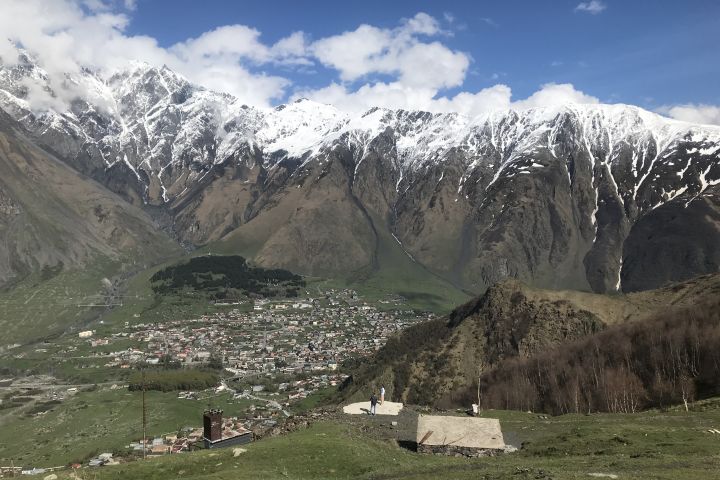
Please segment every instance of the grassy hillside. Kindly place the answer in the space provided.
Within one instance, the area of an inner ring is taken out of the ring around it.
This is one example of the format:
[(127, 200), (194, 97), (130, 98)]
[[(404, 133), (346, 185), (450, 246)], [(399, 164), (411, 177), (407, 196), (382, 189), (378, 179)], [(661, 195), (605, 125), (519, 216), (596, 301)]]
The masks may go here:
[(78, 306), (94, 303), (104, 303), (106, 289), (101, 283), (101, 279), (111, 275), (113, 268), (109, 263), (98, 262), (84, 271), (65, 271), (48, 278), (41, 273), (35, 274), (12, 286), (0, 291), (0, 328), (3, 332), (0, 347), (17, 342), (21, 343), (59, 334), (72, 325), (81, 325), (92, 318), (95, 313), (91, 308)]
[(528, 287), (517, 281), (509, 280), (490, 288), (486, 294), (459, 307), (446, 317), (412, 327), (390, 340), (376, 355), (353, 373), (353, 382), (343, 392), (344, 398), (366, 398), (368, 390), (384, 384), (392, 397), (419, 404), (452, 405), (467, 405), (467, 391), (477, 384), (478, 366), (488, 369), (512, 357), (525, 358), (556, 345), (566, 344), (602, 330), (612, 325), (640, 319), (669, 308), (695, 305), (699, 300), (720, 295), (720, 275), (709, 275), (667, 288), (635, 294), (610, 296), (577, 292), (557, 292)]
[[(96, 453), (119, 451), (131, 442), (142, 438), (141, 408), (141, 393), (120, 389), (111, 390), (107, 384), (95, 391), (80, 392), (39, 417), (27, 416), (28, 407), (17, 410), (0, 410), (0, 465), (6, 465), (13, 461), (17, 465), (30, 464), (40, 466), (55, 466), (86, 460)], [(202, 412), (208, 402), (191, 401), (177, 398), (177, 393), (146, 392), (146, 401), (148, 408), (148, 437), (176, 432), (185, 427), (200, 427), (202, 423)], [(227, 416), (238, 415), (250, 401), (244, 400), (233, 400), (227, 395), (212, 398), (213, 406), (224, 409)], [(57, 391), (61, 392), (67, 388), (58, 387)]]
[[(125, 285), (127, 276), (133, 276), (132, 269), (142, 267), (133, 259), (127, 259), (123, 262), (100, 257), (83, 268), (44, 269), (0, 290), (0, 328), (4, 332), (0, 342), (0, 349), (14, 343), (27, 343), (57, 336), (66, 332), (75, 332), (90, 326), (96, 327), (99, 320), (108, 314), (110, 304), (114, 308), (133, 302), (138, 298), (129, 298)], [(139, 294), (137, 290), (131, 289), (133, 297)]]
[(470, 295), (429, 271), (410, 257), (387, 231), (379, 229), (378, 266), (376, 270), (368, 269), (343, 278), (319, 282), (321, 285), (354, 289), (370, 300), (379, 300), (391, 295), (399, 295), (406, 299), (408, 305), (419, 310), (446, 313), (456, 306), (468, 300)]
[[(356, 290), (369, 300), (379, 300), (391, 295), (401, 295), (406, 299), (409, 306), (419, 310), (446, 313), (456, 306), (468, 300), (470, 295), (430, 271), (412, 259), (385, 228), (379, 228), (377, 232), (378, 236), (377, 249), (376, 268), (369, 267), (335, 276), (331, 279), (315, 277), (312, 283), (321, 288), (351, 288)], [(238, 230), (221, 241), (202, 248), (200, 252), (244, 255), (251, 259), (261, 250), (264, 239), (257, 239), (254, 234)]]
[[(428, 479), (446, 478), (459, 479), (569, 479), (592, 478), (591, 474), (617, 475), (606, 478), (694, 480), (713, 478), (719, 467), (720, 443), (706, 429), (720, 425), (720, 413), (717, 401), (697, 405), (695, 412), (651, 412), (629, 415), (602, 414), (586, 416), (569, 415), (544, 419), (532, 414), (497, 411), (487, 412), (487, 416), (500, 419), (505, 434), (526, 446), (518, 452), (491, 458), (469, 459), (417, 454), (398, 447), (394, 440), (396, 433), (385, 420), (372, 425), (365, 419), (349, 421), (321, 421), (308, 428), (284, 436), (266, 439), (247, 446), (247, 452), (235, 458), (231, 449), (201, 452), (167, 457), (93, 470), (91, 478), (149, 480), (175, 478), (202, 479), (374, 479), (383, 478)], [(60, 478), (83, 478), (61, 472)]]

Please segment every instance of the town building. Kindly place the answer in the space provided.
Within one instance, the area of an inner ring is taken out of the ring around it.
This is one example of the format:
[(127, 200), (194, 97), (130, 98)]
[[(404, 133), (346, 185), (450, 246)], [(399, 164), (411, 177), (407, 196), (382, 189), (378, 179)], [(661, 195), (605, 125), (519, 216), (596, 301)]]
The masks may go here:
[(250, 431), (236, 425), (232, 427), (223, 424), (223, 411), (218, 409), (212, 409), (204, 411), (203, 420), (203, 437), (205, 448), (209, 449), (222, 448), (246, 444), (253, 441), (253, 433)]

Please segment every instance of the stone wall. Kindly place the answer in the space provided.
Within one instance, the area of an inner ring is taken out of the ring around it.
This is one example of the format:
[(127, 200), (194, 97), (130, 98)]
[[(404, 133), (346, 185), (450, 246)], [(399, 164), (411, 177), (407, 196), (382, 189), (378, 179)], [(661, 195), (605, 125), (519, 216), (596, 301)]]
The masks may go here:
[(472, 458), (494, 456), (503, 453), (503, 449), (488, 449), (465, 447), (453, 445), (431, 445), (417, 444), (417, 450), (419, 453), (452, 456), (458, 457), (463, 456)]

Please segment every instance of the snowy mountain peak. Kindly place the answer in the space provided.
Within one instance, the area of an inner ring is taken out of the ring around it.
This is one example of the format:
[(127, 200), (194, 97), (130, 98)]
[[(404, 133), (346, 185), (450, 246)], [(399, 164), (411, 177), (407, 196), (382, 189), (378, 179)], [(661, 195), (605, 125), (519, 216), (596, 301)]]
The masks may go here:
[[(480, 167), (493, 178), (490, 184), (516, 171), (528, 156), (544, 150), (558, 160), (580, 149), (587, 151), (599, 165), (611, 165), (627, 149), (636, 153), (631, 168), (640, 184), (651, 180), (651, 171), (662, 162), (662, 155), (689, 142), (700, 152), (710, 152), (720, 141), (720, 128), (681, 123), (630, 105), (572, 104), (523, 110), (492, 111), (472, 119), (458, 114), (373, 108), (360, 114), (349, 114), (334, 107), (304, 98), (274, 108), (260, 109), (243, 105), (232, 96), (198, 87), (166, 66), (158, 68), (143, 62), (132, 62), (105, 80), (89, 70), (66, 79), (78, 96), (63, 106), (45, 72), (25, 54), (24, 61), (12, 66), (0, 65), (0, 106), (37, 135), (52, 138), (72, 132), (72, 141), (63, 143), (66, 155), (73, 158), (88, 155), (97, 158), (105, 169), (123, 165), (142, 186), (147, 201), (168, 202), (188, 189), (216, 165), (241, 160), (244, 155), (257, 149), (263, 157), (263, 165), (268, 169), (284, 158), (303, 159), (303, 163), (312, 162), (321, 152), (340, 142), (356, 153), (355, 162), (360, 163), (372, 142), (381, 135), (392, 134), (395, 158), (390, 160), (399, 177), (409, 181), (414, 172), (447, 162), (453, 151), (462, 153), (464, 173), (458, 188)], [(43, 112), (35, 111), (27, 96), (39, 90), (54, 102), (45, 102)], [(704, 183), (713, 182), (715, 170), (709, 171)]]
[[(251, 108), (229, 95), (201, 88), (169, 69), (136, 62), (106, 78), (88, 69), (65, 77), (60, 85), (51, 82), (46, 72), (28, 58), (14, 65), (0, 65), (0, 106), (40, 144), (74, 168), (130, 200), (162, 207), (185, 242), (201, 245), (246, 226), (245, 234), (259, 225), (252, 220), (272, 210), (260, 226), (271, 234), (259, 256), (275, 266), (304, 266), (309, 272), (335, 262), (343, 275), (372, 263), (378, 228), (388, 228), (408, 256), (473, 288), (507, 277), (557, 279), (557, 286), (576, 288), (579, 278), (597, 292), (647, 285), (642, 262), (668, 264), (668, 273), (658, 270), (657, 283), (685, 274), (662, 244), (646, 248), (656, 231), (675, 221), (681, 230), (696, 228), (683, 256), (693, 255), (694, 273), (716, 269), (716, 246), (720, 176), (720, 128), (683, 123), (628, 105), (572, 104), (522, 110), (491, 111), (472, 119), (458, 114), (373, 108), (361, 113), (350, 113), (304, 98), (273, 108)], [(392, 219), (392, 225), (363, 225), (381, 218)], [(662, 254), (642, 260), (655, 247)], [(462, 257), (448, 254), (462, 250)]]

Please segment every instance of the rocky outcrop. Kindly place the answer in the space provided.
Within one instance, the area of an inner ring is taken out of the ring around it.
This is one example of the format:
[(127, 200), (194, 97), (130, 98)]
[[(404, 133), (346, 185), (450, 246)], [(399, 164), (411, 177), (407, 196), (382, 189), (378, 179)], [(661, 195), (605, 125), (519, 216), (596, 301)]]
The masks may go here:
[(351, 399), (368, 391), (374, 385), (386, 385), (388, 398), (406, 403), (446, 407), (455, 406), (454, 397), (458, 392), (465, 392), (477, 382), (478, 374), (503, 362), (527, 358), (553, 347), (570, 343), (601, 331), (612, 325), (642, 319), (671, 308), (689, 306), (705, 300), (717, 298), (720, 291), (720, 273), (701, 277), (670, 287), (625, 295), (607, 295), (568, 291), (554, 291), (531, 288), (515, 280), (507, 280), (490, 287), (485, 294), (459, 307), (447, 316), (411, 327), (392, 339), (369, 361), (355, 371), (341, 391), (344, 398)]

